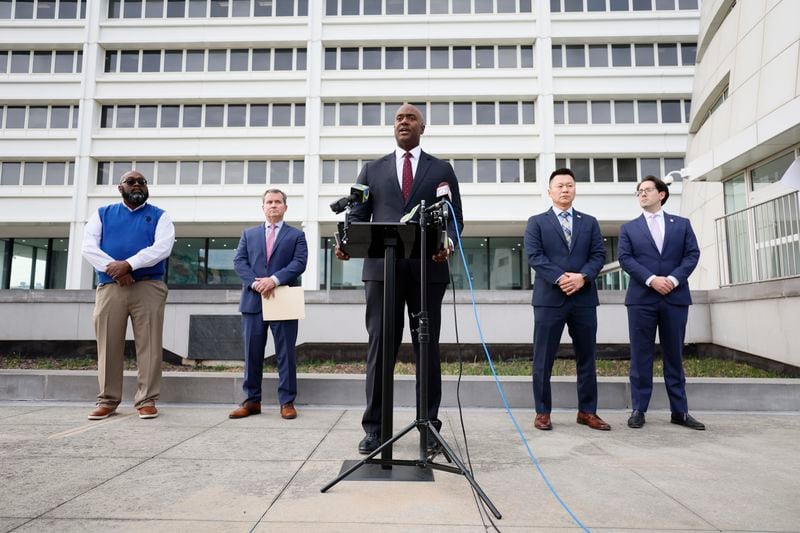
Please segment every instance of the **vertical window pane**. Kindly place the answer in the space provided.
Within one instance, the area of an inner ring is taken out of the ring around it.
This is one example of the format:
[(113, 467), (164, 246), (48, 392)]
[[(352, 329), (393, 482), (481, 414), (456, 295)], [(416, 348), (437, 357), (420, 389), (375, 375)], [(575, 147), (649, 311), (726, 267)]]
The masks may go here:
[(124, 4), (123, 18), (141, 18), (142, 14), (142, 0), (126, 0)]
[(232, 105), (228, 105), (227, 126), (230, 127), (246, 127), (246, 115), (247, 105)]
[(45, 185), (64, 185), (65, 179), (66, 163), (60, 162), (48, 162), (46, 168)]
[(452, 0), (452, 13), (456, 14), (463, 13), (471, 13), (471, 0)]
[(272, 16), (272, 0), (255, 0), (254, 5), (254, 15), (258, 17), (259, 16)]
[(518, 114), (519, 104), (516, 102), (499, 102), (499, 124), (519, 124), (519, 119)]
[(661, 107), (662, 123), (682, 123), (680, 101), (678, 100), (672, 101), (666, 100), (661, 102)]
[(102, 162), (98, 162), (97, 175), (96, 185), (108, 185), (110, 182), (110, 172), (111, 168), (110, 162), (104, 162), (100, 161)]
[(450, 107), (449, 103), (435, 103), (431, 103), (431, 110), (429, 120), (430, 124), (441, 125), (450, 125)]
[(340, 0), (341, 8), (341, 15), (344, 16), (359, 15), (360, 4), (360, 0)]
[(476, 55), (476, 68), (494, 68), (494, 46), (477, 46), (475, 51)]
[(230, 71), (248, 71), (249, 55), (249, 49), (234, 49), (230, 51)]
[(138, 50), (134, 51), (121, 51), (120, 68), (120, 72), (138, 72), (139, 68), (139, 51)]
[(400, 15), (404, 14), (404, 0), (386, 0), (386, 14), (393, 15), (400, 14)]
[(494, 9), (494, 0), (475, 0), (475, 13), (492, 13)]
[(671, 172), (678, 171), (673, 177), (675, 181), (682, 181), (682, 177), (680, 176), (680, 172), (684, 166), (684, 158), (664, 158), (664, 174), (665, 176), (671, 173)]
[(658, 121), (656, 101), (638, 101), (638, 121), (640, 124), (649, 123), (657, 123)]
[(233, 262), (236, 252), (238, 240), (234, 239), (210, 238), (208, 242), (207, 273), (206, 283), (209, 285), (239, 285), (240, 281), (233, 267)]
[(291, 104), (272, 104), (272, 126), (291, 126)]
[(447, 14), (449, 11), (449, 0), (429, 0), (429, 14)]
[(403, 103), (384, 103), (384, 125), (393, 125), (395, 120), (395, 116), (397, 111), (402, 104)]
[(294, 126), (299, 127), (305, 126), (305, 104), (294, 104)]
[(449, 68), (449, 47), (430, 47), (431, 59), (431, 68), (436, 69), (445, 69)]
[(590, 67), (608, 67), (608, 51), (606, 45), (589, 45), (589, 63)]
[(378, 15), (382, 14), (382, 0), (364, 0), (364, 15)]
[(276, 16), (294, 16), (294, 4), (295, 0), (276, 0), (275, 12), (276, 10)]
[(575, 182), (590, 182), (589, 159), (585, 158), (570, 158), (570, 167), (575, 175)]
[(641, 11), (652, 10), (652, 0), (633, 0), (633, 11)]
[(180, 184), (197, 184), (199, 181), (199, 162), (193, 161), (182, 161), (180, 164)]
[(340, 70), (357, 70), (359, 67), (359, 48), (341, 48), (340, 53)]
[(293, 49), (290, 48), (286, 49), (280, 48), (282, 49), (275, 49), (274, 54), (274, 69), (278, 71), (287, 71), (293, 69)]
[(424, 47), (408, 47), (408, 69), (423, 69), (427, 68), (427, 49)]
[(222, 165), (222, 161), (204, 161), (202, 165), (202, 184), (221, 184)]
[(252, 104), (250, 107), (250, 127), (265, 127), (269, 125), (269, 104)]
[(17, 186), (20, 184), (21, 170), (21, 163), (17, 162), (3, 162), (0, 174), (0, 185), (11, 186)]
[[(51, 108), (50, 119), (50, 128), (68, 128), (69, 126), (70, 106), (54, 106)], [(77, 114), (79, 108), (75, 107), (75, 113)]]
[(183, 105), (183, 127), (201, 127), (202, 106), (198, 105)]
[(101, 109), (101, 115), (100, 122), (101, 128), (112, 128), (113, 126), (114, 106), (103, 106)]
[(207, 0), (188, 0), (189, 4), (188, 15), (190, 17), (200, 17), (198, 18), (206, 17), (207, 7)]
[(566, 67), (585, 67), (585, 62), (584, 45), (565, 45), (566, 55)]
[(516, 0), (497, 0), (497, 13), (516, 13)]
[(326, 103), (323, 107), (323, 126), (336, 126), (336, 104)]
[(233, 0), (232, 9), (232, 17), (250, 17), (251, 6), (252, 0)]
[(617, 173), (619, 182), (634, 182), (638, 181), (637, 178), (636, 159), (632, 158), (617, 158)]
[(612, 47), (612, 65), (615, 67), (626, 67), (631, 66), (631, 48), (629, 44), (619, 45), (614, 44)]
[(227, 70), (227, 50), (208, 50), (208, 72), (221, 72)]
[(659, 43), (657, 46), (658, 48), (659, 66), (678, 66), (677, 44), (672, 43), (672, 44)]
[(655, 66), (654, 49), (652, 44), (635, 44), (634, 47), (635, 51), (636, 65), (637, 67), (646, 66)]
[(355, 160), (339, 160), (339, 168), (338, 183), (352, 183), (356, 181), (358, 170), (358, 162)]
[(321, 178), (322, 176), (322, 183), (335, 183), (335, 161), (329, 160), (323, 160), (322, 171)]
[(158, 107), (153, 105), (154, 106), (139, 106), (139, 114), (138, 127), (143, 128), (152, 128), (157, 127), (157, 115)]
[(296, 184), (300, 184), (304, 183), (304, 160), (296, 160), (292, 162), (292, 182)]
[(501, 183), (515, 183), (520, 181), (519, 160), (515, 159), (501, 159), (500, 164), (500, 179)]
[(606, 11), (606, 0), (587, 0), (587, 10), (590, 12)]
[(24, 166), (23, 179), (22, 185), (42, 185), (43, 177), (43, 163), (39, 162), (26, 162)]
[(551, 50), (552, 58), (552, 65), (555, 69), (563, 66), (562, 51), (562, 45), (553, 45)]
[(15, 19), (32, 19), (34, 11), (34, 4), (33, 0), (16, 0)]
[(591, 103), (592, 115), (592, 124), (607, 124), (611, 123), (611, 106), (609, 101), (594, 101)]
[(381, 57), (382, 55), (380, 47), (369, 47), (367, 48), (363, 48), (362, 53), (362, 69), (381, 69)]
[(568, 104), (568, 118), (570, 124), (584, 124), (588, 123), (588, 116), (587, 103), (582, 101), (580, 102), (570, 101)]
[(498, 66), (501, 68), (517, 68), (517, 46), (498, 46)]
[[(0, 19), (8, 19), (12, 18), (12, 0), (0, 0)], [(3, 278), (1, 273), (2, 265), (0, 265), (0, 282)], [(2, 247), (2, 243), (0, 243), (0, 247)]]
[(426, 14), (426, 0), (408, 0), (408, 15), (415, 14)]
[(614, 101), (615, 119), (615, 123), (620, 124), (628, 123), (630, 124), (634, 123), (634, 109), (632, 101)]
[(358, 125), (358, 104), (339, 104), (339, 125), (344, 126), (349, 126)]
[(404, 51), (402, 47), (387, 47), (385, 50), (385, 59), (384, 64), (386, 69), (404, 69)]
[(186, 72), (201, 72), (205, 70), (205, 50), (187, 50), (186, 57)]
[(167, 0), (167, 18), (183, 18), (185, 15), (185, 0)]
[(609, 158), (596, 158), (593, 160), (594, 178), (594, 182), (613, 182), (613, 159)]
[(565, 124), (565, 103), (562, 101), (554, 101), (554, 124)]
[(337, 60), (338, 48), (325, 48), (325, 70), (337, 70)]
[(477, 124), (495, 124), (495, 102), (478, 102), (476, 105), (476, 114)]
[(117, 72), (118, 66), (118, 51), (106, 51), (105, 55), (105, 59), (104, 72)]
[[(26, 51), (11, 51), (11, 58), (10, 73), (29, 73), (30, 69), (30, 52)], [(68, 72), (72, 71), (70, 63), (70, 69)]]
[(211, 17), (228, 17), (229, 9), (229, 0), (211, 0), (210, 11)]
[(695, 43), (681, 43), (681, 53), (682, 65), (686, 66), (690, 65), (694, 65), (696, 60), (696, 49), (697, 47)]
[(679, 9), (683, 10), (686, 9), (698, 9), (698, 0), (679, 0)]
[(307, 67), (307, 49), (303, 48), (298, 48), (295, 55), (296, 57), (296, 62), (295, 69), (299, 71), (304, 71)]
[(790, 152), (773, 160), (758, 166), (751, 171), (752, 190), (758, 190), (780, 180), (783, 175), (794, 160), (794, 152)]
[(162, 105), (161, 108), (161, 121), (160, 123), (161, 127), (179, 127), (179, 120), (180, 106), (176, 105)]
[(522, 124), (535, 124), (534, 109), (534, 102), (521, 102), (522, 112)]
[(183, 52), (180, 50), (166, 50), (164, 57), (164, 72), (181, 72), (183, 67)]
[(115, 128), (133, 128), (135, 125), (135, 106), (117, 106), (116, 121)]
[(661, 178), (660, 159), (658, 158), (640, 158), (640, 165), (641, 166), (640, 177), (642, 179), (648, 175)]
[[(51, 67), (52, 59), (52, 52), (48, 51), (42, 52), (38, 51), (34, 51), (33, 60), (32, 73), (50, 73), (52, 66)], [(6, 52), (2, 52), (3, 54)]]
[(453, 46), (453, 68), (472, 68), (472, 48), (468, 46)]
[(459, 183), (470, 183), (474, 182), (473, 165), (473, 161), (470, 159), (456, 159), (453, 163), (454, 171), (458, 179)]
[(536, 159), (523, 159), (523, 178), (524, 182), (528, 183), (532, 183), (536, 181)]
[(195, 238), (177, 238), (172, 249), (168, 264), (169, 265), (166, 280), (169, 285), (197, 285), (201, 284), (205, 281), (204, 268), (205, 244), (205, 239)]
[(656, 0), (656, 10), (675, 10), (675, 0)]
[(362, 125), (381, 125), (381, 104), (362, 104)]
[(270, 161), (270, 184), (285, 184), (289, 183), (289, 161)]
[(145, 50), (142, 57), (142, 72), (161, 72), (161, 52), (157, 51)]
[(458, 125), (469, 125), (473, 124), (472, 102), (455, 102), (453, 105), (453, 124)]
[(224, 123), (224, 105), (205, 105), (205, 127), (222, 127)]
[(496, 168), (496, 159), (478, 159), (477, 164), (477, 178), (479, 183), (494, 183), (497, 181)]
[[(270, 49), (254, 49), (252, 59), (252, 71), (266, 71), (270, 69), (270, 56), (271, 52)], [(326, 52), (326, 58), (327, 56), (327, 50)]]
[(534, 68), (533, 51), (533, 46), (520, 46), (521, 60), (521, 68)]
[(155, 174), (155, 161), (137, 161), (135, 165), (135, 169), (141, 173), (148, 181), (150, 183), (154, 182)]
[(163, 8), (164, 0), (146, 0), (145, 11), (145, 18), (161, 18), (163, 15)]
[(564, 0), (564, 12), (579, 12), (583, 11), (583, 0)]
[(266, 161), (248, 161), (247, 180), (248, 184), (266, 184), (267, 168)]

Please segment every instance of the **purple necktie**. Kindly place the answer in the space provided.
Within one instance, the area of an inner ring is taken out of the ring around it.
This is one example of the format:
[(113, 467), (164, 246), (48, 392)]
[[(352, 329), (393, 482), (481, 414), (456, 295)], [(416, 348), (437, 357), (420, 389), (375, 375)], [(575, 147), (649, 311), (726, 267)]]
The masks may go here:
[(411, 193), (413, 178), (411, 159), (412, 155), (409, 151), (404, 154), (404, 157), (402, 183), (402, 194), (405, 203), (409, 200)]
[(269, 227), (269, 231), (267, 235), (266, 242), (266, 250), (267, 264), (268, 264), (273, 251), (274, 246), (276, 237), (276, 225), (272, 223)]

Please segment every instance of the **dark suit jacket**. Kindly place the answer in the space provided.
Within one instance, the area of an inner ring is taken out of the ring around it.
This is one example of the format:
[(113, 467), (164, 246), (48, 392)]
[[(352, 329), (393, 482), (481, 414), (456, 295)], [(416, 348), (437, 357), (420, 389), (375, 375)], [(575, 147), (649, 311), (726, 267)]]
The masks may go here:
[(302, 231), (284, 223), (277, 236), (268, 267), (266, 259), (266, 223), (245, 229), (241, 236), (234, 260), (234, 268), (243, 283), (239, 311), (243, 313), (261, 313), (261, 295), (250, 287), (257, 277), (261, 278), (275, 275), (281, 285), (299, 286), (299, 276), (305, 271), (308, 252), (305, 236)]
[[(700, 252), (695, 235), (688, 219), (664, 212), (665, 229), (662, 250), (660, 254), (651, 235), (644, 214), (625, 224), (621, 228), (618, 248), (620, 265), (631, 277), (625, 300), (625, 305), (652, 304), (665, 300), (672, 305), (690, 305), (692, 302), (688, 284), (688, 278), (695, 268), (699, 260)], [(679, 282), (678, 287), (664, 297), (644, 283), (651, 275), (675, 277)]]
[[(453, 214), (459, 226), (459, 232), (463, 227), (461, 201), (457, 178), (450, 164), (422, 151), (408, 202), (404, 202), (397, 175), (395, 153), (388, 154), (379, 159), (366, 163), (359, 174), (357, 182), (369, 186), (369, 197), (366, 203), (357, 205), (351, 210), (350, 221), (399, 222), (400, 218), (423, 200), (429, 205), (436, 201), (436, 188), (442, 182), (447, 182), (450, 188), (452, 198), (450, 202), (454, 208), (448, 230), (451, 239), (457, 245), (455, 230), (452, 225)], [(362, 274), (362, 281), (382, 281), (384, 272), (383, 259), (365, 259)], [(447, 262), (437, 263), (428, 258), (428, 281), (435, 283), (446, 283), (450, 280)]]
[[(573, 207), (573, 217), (571, 247), (568, 245), (558, 218), (552, 209), (529, 218), (524, 241), (529, 265), (536, 271), (532, 300), (533, 306), (560, 307), (570, 297), (577, 306), (589, 307), (598, 305), (597, 289), (594, 282), (605, 262), (605, 252), (598, 222), (594, 217), (577, 211)], [(582, 273), (587, 275), (586, 283), (583, 288), (571, 296), (567, 297), (555, 281), (566, 272)]]

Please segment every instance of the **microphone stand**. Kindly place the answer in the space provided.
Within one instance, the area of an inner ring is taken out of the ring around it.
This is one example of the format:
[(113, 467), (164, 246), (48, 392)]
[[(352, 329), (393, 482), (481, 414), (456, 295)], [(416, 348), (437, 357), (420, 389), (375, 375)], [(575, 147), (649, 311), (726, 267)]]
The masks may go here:
[[(423, 200), (420, 206), (419, 232), (420, 236), (420, 289), (421, 307), (418, 315), (419, 319), (418, 339), (420, 352), (418, 373), (420, 382), (417, 419), (382, 444), (362, 460), (351, 467), (321, 489), (322, 494), (365, 464), (377, 464), (383, 467), (402, 466), (412, 466), (423, 470), (428, 469), (463, 475), (481, 499), (498, 520), (503, 517), (482, 489), (463, 462), (438, 431), (434, 423), (428, 416), (428, 368), (430, 336), (427, 297), (427, 277), (428, 263), (427, 234), (426, 227), (432, 223), (432, 217)], [(415, 428), (419, 429), (419, 456), (417, 460), (377, 459), (375, 457)], [(429, 456), (427, 444), (429, 434), (449, 462), (455, 463), (455, 467), (434, 462), (436, 451)], [(439, 207), (437, 218), (442, 221), (443, 211)]]

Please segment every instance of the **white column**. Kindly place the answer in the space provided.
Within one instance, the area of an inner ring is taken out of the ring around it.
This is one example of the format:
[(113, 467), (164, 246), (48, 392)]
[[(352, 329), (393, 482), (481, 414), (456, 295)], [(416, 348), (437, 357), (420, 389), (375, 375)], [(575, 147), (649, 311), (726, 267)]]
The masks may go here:
[(82, 258), (80, 253), (83, 239), (83, 230), (89, 213), (87, 212), (88, 196), (92, 183), (94, 183), (93, 162), (90, 157), (93, 127), (96, 119), (97, 109), (94, 98), (97, 72), (102, 64), (101, 50), (98, 43), (99, 29), (104, 2), (88, 2), (85, 23), (85, 41), (83, 45), (83, 61), (80, 110), (78, 129), (78, 154), (76, 160), (75, 177), (73, 190), (72, 213), (70, 223), (69, 245), (66, 280), (66, 289), (91, 288), (92, 278), (92, 269)]
[(537, 178), (544, 205), (549, 205), (547, 193), (549, 175), (555, 168), (555, 145), (554, 120), (553, 70), (551, 49), (552, 45), (550, 10), (549, 0), (537, 0), (535, 7), (536, 19), (536, 63), (538, 72), (540, 91), (538, 99), (538, 114), (537, 121), (540, 129), (541, 147), (537, 167)]

